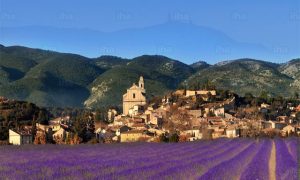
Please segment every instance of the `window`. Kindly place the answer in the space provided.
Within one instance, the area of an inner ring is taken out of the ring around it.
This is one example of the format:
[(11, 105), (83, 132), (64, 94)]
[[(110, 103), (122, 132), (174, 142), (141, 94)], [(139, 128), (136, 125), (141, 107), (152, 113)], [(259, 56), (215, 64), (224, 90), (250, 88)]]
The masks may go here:
[(135, 100), (135, 93), (133, 93), (133, 97)]

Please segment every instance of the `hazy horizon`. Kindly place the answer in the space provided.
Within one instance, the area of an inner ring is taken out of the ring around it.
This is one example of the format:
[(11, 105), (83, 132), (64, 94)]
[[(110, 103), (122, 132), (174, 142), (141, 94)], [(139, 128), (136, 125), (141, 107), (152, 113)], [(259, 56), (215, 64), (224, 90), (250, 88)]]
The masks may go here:
[(284, 1), (275, 0), (241, 2), (234, 0), (224, 2), (210, 1), (192, 1), (188, 4), (180, 1), (161, 1), (141, 2), (134, 0), (125, 2), (109, 1), (92, 1), (85, 3), (78, 1), (66, 1), (62, 2), (55, 0), (50, 2), (28, 1), (24, 2), (0, 0), (0, 43), (6, 46), (17, 45), (61, 52), (78, 54), (91, 58), (107, 55), (118, 56), (124, 58), (131, 58), (146, 54), (153, 55), (163, 55), (189, 64), (201, 60), (213, 64), (223, 61), (244, 58), (250, 58), (278, 63), (282, 63), (300, 57), (300, 5), (298, 0)]
[(2, 45), (6, 47), (21, 47), (34, 49), (38, 49), (47, 51), (51, 51), (55, 52), (60, 53), (72, 54), (81, 56), (85, 57), (89, 59), (95, 59), (99, 58), (103, 56), (109, 56), (121, 58), (125, 60), (127, 60), (125, 59), (131, 60), (138, 57), (143, 56), (163, 56), (171, 59), (177, 61), (179, 61), (188, 65), (191, 65), (195, 63), (201, 62), (205, 62), (210, 65), (215, 65), (219, 63), (225, 62), (229, 61), (228, 62), (237, 60), (241, 60), (246, 59), (244, 60), (250, 59), (255, 60), (268, 62), (278, 64), (286, 63), (292, 60), (300, 58), (300, 56), (295, 58), (287, 59), (286, 61), (278, 62), (269, 61), (264, 59), (259, 59), (248, 57), (244, 57), (229, 59), (222, 59), (216, 62), (209, 62), (204, 59), (201, 59), (190, 62), (192, 63), (187, 63), (179, 59), (174, 58), (169, 56), (158, 54), (142, 54), (132, 57), (125, 57), (114, 55), (109, 55), (103, 54), (98, 56), (92, 57), (86, 56), (81, 54), (70, 52), (57, 51), (49, 49), (44, 49), (37, 47), (31, 47), (20, 45), (9, 45), (1, 44), (0, 42), (0, 45)]

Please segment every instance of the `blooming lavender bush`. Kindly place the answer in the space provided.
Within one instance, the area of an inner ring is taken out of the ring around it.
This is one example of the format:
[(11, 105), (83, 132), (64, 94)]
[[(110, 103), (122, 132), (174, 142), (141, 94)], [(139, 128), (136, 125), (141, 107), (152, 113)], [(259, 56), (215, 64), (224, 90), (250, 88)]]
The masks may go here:
[(181, 159), (180, 163), (176, 163), (171, 167), (167, 169), (162, 170), (153, 177), (151, 178), (157, 178), (162, 177), (174, 179), (175, 178), (182, 177), (178, 179), (187, 178), (195, 178), (200, 176), (206, 172), (204, 171), (206, 171), (215, 165), (230, 158), (235, 156), (237, 154), (252, 142), (246, 140), (242, 141), (238, 140), (234, 140), (234, 141), (224, 145), (220, 147), (216, 147), (217, 144), (213, 145), (215, 147), (211, 149), (210, 149), (203, 154), (201, 155), (196, 155), (186, 159)]
[[(143, 143), (84, 145), (64, 146), (50, 145), (30, 146), (0, 146), (0, 179), (109, 179), (216, 179), (268, 179), (268, 162), (271, 149), (272, 140), (233, 139), (218, 139), (218, 140), (183, 143)], [(281, 140), (276, 140), (277, 176), (280, 179), (297, 179), (295, 172), (297, 169), (297, 163), (293, 155), (296, 151), (295, 149), (294, 140)]]
[(283, 139), (276, 139), (275, 143), (276, 145), (276, 178), (279, 179), (284, 179), (288, 180), (292, 179), (296, 179), (298, 178), (298, 174), (297, 170), (298, 164), (297, 160), (293, 158), (293, 157), (289, 151), (287, 146)]
[(297, 161), (298, 161), (300, 150), (300, 138), (290, 138), (285, 141), (289, 151), (293, 157), (294, 160)]
[(241, 179), (250, 179), (248, 180), (255, 179), (267, 179), (271, 178), (269, 176), (268, 170), (269, 172), (269, 161), (272, 147), (272, 143), (271, 140), (264, 140), (263, 144), (260, 148), (256, 155), (253, 157), (251, 161), (246, 167), (241, 175)]

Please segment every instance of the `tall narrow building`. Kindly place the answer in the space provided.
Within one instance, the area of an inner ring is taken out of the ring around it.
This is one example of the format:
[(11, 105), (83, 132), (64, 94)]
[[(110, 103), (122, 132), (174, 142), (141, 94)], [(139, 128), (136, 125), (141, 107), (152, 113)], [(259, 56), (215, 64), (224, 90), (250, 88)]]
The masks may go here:
[(124, 115), (128, 115), (131, 108), (136, 105), (145, 105), (146, 103), (146, 92), (144, 86), (144, 80), (142, 76), (141, 75), (139, 80), (138, 87), (134, 82), (133, 84), (128, 90), (127, 88), (127, 93), (123, 95), (123, 113)]

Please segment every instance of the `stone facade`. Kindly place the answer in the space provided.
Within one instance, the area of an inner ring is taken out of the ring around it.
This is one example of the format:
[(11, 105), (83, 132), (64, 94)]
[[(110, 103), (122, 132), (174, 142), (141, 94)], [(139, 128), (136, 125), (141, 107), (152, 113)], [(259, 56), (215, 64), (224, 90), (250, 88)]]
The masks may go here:
[(138, 141), (142, 138), (144, 138), (147, 136), (145, 135), (143, 130), (132, 130), (130, 131), (126, 131), (128, 132), (121, 133), (120, 142), (134, 142)]
[(21, 131), (13, 130), (9, 129), (9, 143), (15, 145), (32, 144), (32, 140), (33, 138), (31, 133), (26, 131)]
[(213, 96), (216, 96), (216, 91), (214, 90), (206, 91), (208, 90), (199, 90), (195, 91), (191, 90), (186, 90), (186, 97), (200, 95), (208, 95), (209, 93)]
[(123, 114), (125, 115), (129, 115), (129, 110), (135, 106), (137, 105), (141, 105), (142, 106), (146, 104), (146, 100), (144, 84), (144, 80), (142, 76), (141, 75), (139, 82), (139, 84), (137, 85), (134, 83), (128, 90), (127, 88), (127, 93), (123, 95)]

